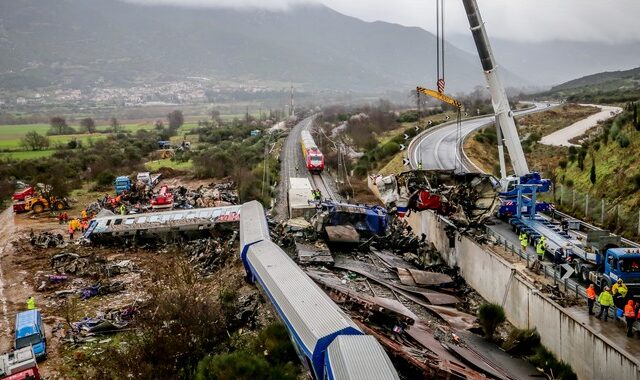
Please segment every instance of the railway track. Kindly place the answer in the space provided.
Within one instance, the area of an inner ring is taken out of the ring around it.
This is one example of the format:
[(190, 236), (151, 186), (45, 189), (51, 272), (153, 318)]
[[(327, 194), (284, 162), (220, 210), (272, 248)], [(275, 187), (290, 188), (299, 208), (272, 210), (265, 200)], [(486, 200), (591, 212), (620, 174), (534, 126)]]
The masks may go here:
[(326, 174), (312, 174), (311, 177), (312, 186), (321, 192), (323, 199), (337, 200), (335, 193), (332, 191), (325, 178)]

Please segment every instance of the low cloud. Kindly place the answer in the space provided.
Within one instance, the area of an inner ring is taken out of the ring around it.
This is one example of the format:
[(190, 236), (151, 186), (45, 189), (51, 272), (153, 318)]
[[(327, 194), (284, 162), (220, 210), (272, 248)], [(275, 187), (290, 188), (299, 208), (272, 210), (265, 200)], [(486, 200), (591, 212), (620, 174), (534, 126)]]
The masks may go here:
[[(491, 37), (530, 42), (542, 42), (552, 40), (585, 41), (595, 41), (611, 43), (640, 42), (640, 29), (637, 24), (640, 13), (640, 0), (479, 0), (480, 9)], [(422, 0), (234, 0), (125, 0), (133, 3), (152, 5), (159, 4), (198, 7), (258, 8), (276, 10), (285, 10), (295, 5), (314, 2), (324, 4), (342, 13), (369, 21), (380, 20), (410, 26), (417, 26), (431, 31), (435, 30), (435, 1)], [(468, 25), (461, 1), (446, 1), (447, 33), (468, 33)]]

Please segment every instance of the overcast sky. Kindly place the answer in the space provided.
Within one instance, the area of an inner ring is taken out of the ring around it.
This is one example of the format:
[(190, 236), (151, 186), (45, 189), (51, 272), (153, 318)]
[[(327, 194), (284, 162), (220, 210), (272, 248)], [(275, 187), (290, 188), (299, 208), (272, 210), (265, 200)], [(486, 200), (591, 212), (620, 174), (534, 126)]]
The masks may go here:
[[(640, 41), (640, 0), (478, 0), (483, 17), (486, 22), (490, 36), (514, 40), (543, 41), (556, 39), (578, 41), (602, 41), (612, 43)], [(342, 13), (368, 21), (380, 20), (410, 26), (417, 26), (433, 31), (435, 19), (435, 0), (311, 0), (326, 5)], [(192, 6), (240, 7), (255, 7), (284, 10), (295, 4), (309, 2), (309, 0), (126, 0), (133, 2), (149, 4), (172, 4)], [(448, 33), (468, 33), (468, 26), (462, 5), (460, 0), (447, 0), (446, 4), (447, 28)]]

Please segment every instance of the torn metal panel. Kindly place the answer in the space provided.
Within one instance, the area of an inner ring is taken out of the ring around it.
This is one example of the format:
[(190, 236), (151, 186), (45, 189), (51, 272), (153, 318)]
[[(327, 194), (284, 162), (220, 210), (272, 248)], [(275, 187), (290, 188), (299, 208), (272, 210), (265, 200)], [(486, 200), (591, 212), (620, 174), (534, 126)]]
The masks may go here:
[(371, 311), (380, 314), (393, 315), (408, 325), (412, 325), (418, 318), (412, 311), (396, 300), (379, 297), (374, 297), (361, 293), (343, 285), (338, 277), (332, 274), (307, 269), (306, 274), (317, 283), (326, 289), (330, 290), (329, 295), (338, 303), (356, 303), (366, 311)]
[(425, 307), (435, 313), (444, 320), (448, 322), (452, 327), (462, 330), (468, 330), (476, 325), (476, 317), (467, 313), (465, 313), (454, 308), (436, 305), (426, 305)]
[(402, 258), (389, 253), (384, 251), (380, 251), (372, 250), (375, 256), (377, 257), (382, 261), (390, 268), (417, 269), (413, 265), (407, 262)]
[(358, 243), (360, 240), (360, 236), (357, 230), (353, 226), (349, 225), (341, 225), (337, 226), (326, 226), (325, 229), (329, 241), (333, 242), (344, 243)]
[(322, 246), (314, 245), (313, 246), (299, 243), (295, 243), (298, 255), (298, 259), (301, 264), (319, 264), (323, 265), (332, 266), (334, 262), (333, 258), (330, 251), (326, 246)]
[(456, 173), (452, 170), (414, 170), (386, 177), (379, 177), (376, 182), (381, 198), (389, 209), (396, 211), (401, 218), (408, 211), (432, 210), (447, 217), (458, 224), (466, 226), (480, 224), (486, 219), (491, 216), (499, 205), (498, 195), (499, 181), (491, 175), (476, 173)]
[[(404, 295), (412, 293), (423, 297), (432, 304), (438, 305), (449, 304), (454, 304), (459, 301), (456, 297), (449, 295), (427, 290), (421, 288), (404, 286), (390, 282), (394, 277), (389, 273), (383, 273), (376, 267), (372, 265), (351, 260), (340, 257), (336, 257), (334, 267), (354, 272), (370, 279), (384, 286)], [(418, 298), (414, 297), (412, 300)]]
[(450, 276), (441, 273), (431, 272), (424, 271), (415, 269), (407, 269), (413, 278), (416, 284), (426, 286), (441, 286), (447, 284), (451, 284), (453, 281)]
[(488, 359), (482, 356), (478, 353), (470, 349), (464, 347), (452, 345), (444, 345), (447, 349), (455, 354), (459, 358), (476, 370), (480, 371), (495, 379), (506, 380), (514, 379), (505, 371), (489, 362)]
[(398, 266), (397, 271), (400, 281), (403, 285), (412, 286), (417, 286), (417, 283), (415, 282), (413, 277), (409, 270), (405, 268), (401, 268), (399, 267)]
[(425, 379), (455, 379), (478, 380), (487, 380), (485, 375), (468, 368), (456, 362), (451, 362), (441, 359), (436, 355), (430, 353), (424, 350), (419, 350), (397, 342), (376, 330), (366, 325), (360, 321), (356, 320), (356, 324), (367, 334), (375, 336), (382, 345), (386, 346), (390, 354), (401, 358), (422, 371)]

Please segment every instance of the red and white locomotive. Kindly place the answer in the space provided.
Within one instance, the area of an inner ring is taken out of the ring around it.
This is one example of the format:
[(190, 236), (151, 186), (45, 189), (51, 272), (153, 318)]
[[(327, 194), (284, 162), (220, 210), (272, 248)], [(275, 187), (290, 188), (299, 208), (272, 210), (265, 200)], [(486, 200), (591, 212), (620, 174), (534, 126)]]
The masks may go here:
[(301, 145), (304, 157), (305, 157), (305, 163), (307, 168), (312, 174), (317, 173), (321, 173), (324, 169), (325, 164), (324, 160), (324, 156), (317, 146), (311, 135), (309, 131), (301, 131)]

